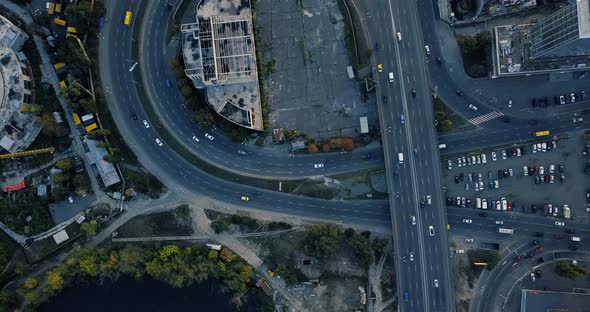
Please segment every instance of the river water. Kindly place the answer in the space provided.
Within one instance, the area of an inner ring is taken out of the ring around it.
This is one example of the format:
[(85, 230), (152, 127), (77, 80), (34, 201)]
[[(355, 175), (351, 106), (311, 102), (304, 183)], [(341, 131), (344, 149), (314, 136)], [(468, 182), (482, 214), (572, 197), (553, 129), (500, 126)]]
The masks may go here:
[(257, 311), (251, 303), (239, 310), (231, 304), (231, 294), (221, 294), (215, 285), (215, 281), (209, 281), (182, 288), (174, 288), (161, 282), (147, 278), (140, 281), (122, 275), (117, 281), (105, 280), (101, 285), (97, 282), (78, 282), (65, 289), (57, 296), (52, 298), (41, 307), (39, 311), (48, 312), (64, 312), (73, 311), (96, 312), (123, 312), (140, 311), (144, 312), (153, 311), (204, 311), (227, 312), (240, 311), (244, 312)]

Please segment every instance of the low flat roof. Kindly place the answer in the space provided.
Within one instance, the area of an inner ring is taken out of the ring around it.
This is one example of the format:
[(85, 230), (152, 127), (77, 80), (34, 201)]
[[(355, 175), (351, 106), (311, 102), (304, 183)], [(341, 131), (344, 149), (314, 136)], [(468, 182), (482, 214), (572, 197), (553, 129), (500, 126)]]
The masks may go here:
[(521, 308), (521, 312), (531, 312), (554, 311), (583, 312), (589, 311), (588, 306), (590, 302), (590, 294), (586, 293), (562, 292), (522, 289)]

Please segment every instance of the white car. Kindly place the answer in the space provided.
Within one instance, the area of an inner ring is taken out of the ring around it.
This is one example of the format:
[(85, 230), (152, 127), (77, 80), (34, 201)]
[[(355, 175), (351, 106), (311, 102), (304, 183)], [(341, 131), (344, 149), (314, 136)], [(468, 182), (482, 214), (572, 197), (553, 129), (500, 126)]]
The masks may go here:
[(503, 221), (501, 220), (496, 220), (495, 223), (497, 225), (503, 225)]
[(550, 173), (554, 173), (555, 167), (553, 164), (549, 166), (549, 171)]
[(502, 158), (503, 160), (507, 159), (507, 155), (506, 150), (502, 150)]
[(163, 146), (163, 145), (162, 141), (158, 138), (156, 138), (155, 141), (158, 146)]
[(544, 175), (544, 168), (545, 167), (541, 166), (539, 168), (539, 175)]
[(465, 156), (464, 156), (460, 159), (462, 159), (462, 163), (464, 167), (468, 165), (467, 164)]
[(399, 32), (397, 32), (397, 37), (398, 41), (401, 41), (402, 40), (401, 33)]
[(429, 234), (430, 236), (434, 236), (434, 228), (433, 226), (429, 226)]
[(523, 166), (523, 168), (524, 176), (528, 176), (528, 167), (527, 166)]
[(428, 45), (425, 45), (425, 50), (427, 55), (430, 55), (430, 49)]
[(500, 211), (501, 209), (501, 203), (502, 202), (498, 201), (496, 203), (496, 210)]
[(472, 220), (470, 219), (463, 219), (462, 222), (467, 224), (471, 224), (472, 222)]
[(481, 159), (483, 164), (486, 164), (487, 163), (486, 154), (481, 154)]
[(507, 209), (507, 202), (506, 198), (503, 198), (502, 196), (501, 200), (502, 206), (502, 210), (506, 211)]
[(558, 226), (563, 226), (561, 227), (565, 226), (565, 223), (560, 221), (555, 221), (555, 225)]
[(547, 150), (547, 144), (548, 143), (545, 142), (541, 143), (542, 151), (542, 152), (546, 152)]
[(469, 104), (468, 107), (473, 110), (476, 111), (479, 109), (474, 105), (472, 104)]
[(537, 152), (537, 146), (538, 145), (534, 144), (532, 146), (532, 152), (535, 153)]
[(450, 160), (448, 160), (448, 170), (452, 170), (452, 161)]
[(416, 225), (416, 217), (412, 215), (411, 217), (412, 225)]
[(410, 251), (409, 256), (410, 261), (414, 261), (414, 254), (415, 253), (411, 252)]
[(148, 122), (146, 121), (148, 120), (143, 120), (143, 123), (146, 128), (150, 128), (150, 126)]
[(438, 288), (439, 286), (439, 284), (438, 279), (434, 279), (434, 287)]
[(192, 139), (197, 142), (201, 142), (200, 141), (196, 136), (192, 136)]
[(473, 243), (474, 241), (474, 239), (472, 238), (466, 238), (465, 237), (464, 242), (469, 243)]
[(205, 133), (205, 137), (210, 140), (214, 140), (214, 137), (211, 135), (207, 133)]
[[(461, 158), (458, 158), (457, 161), (457, 165), (459, 168), (462, 167)], [(450, 163), (450, 160), (449, 161)]]
[(570, 99), (571, 103), (575, 103), (576, 102), (576, 98), (574, 93), (571, 93), (570, 95)]
[(324, 164), (320, 163), (316, 164), (314, 164), (314, 167), (315, 169), (324, 168)]
[(431, 195), (427, 195), (426, 198), (427, 204), (430, 205), (432, 204), (431, 197)]
[(492, 152), (491, 154), (492, 156), (492, 160), (495, 161), (497, 160), (497, 157), (496, 152)]

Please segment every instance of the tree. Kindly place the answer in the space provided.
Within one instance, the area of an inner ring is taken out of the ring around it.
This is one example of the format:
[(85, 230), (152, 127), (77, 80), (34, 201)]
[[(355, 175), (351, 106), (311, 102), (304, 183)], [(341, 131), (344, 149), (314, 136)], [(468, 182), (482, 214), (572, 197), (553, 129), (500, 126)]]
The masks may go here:
[(69, 177), (63, 174), (52, 174), (51, 176), (51, 180), (55, 183), (61, 184), (62, 183), (66, 182), (69, 178)]
[(111, 163), (117, 163), (121, 161), (121, 157), (119, 155), (111, 154), (106, 154), (103, 158), (104, 161)]
[(282, 263), (277, 266), (277, 274), (283, 278), (288, 286), (290, 286), (295, 285), (298, 281), (298, 279), (295, 273), (283, 263)]
[(441, 126), (443, 131), (447, 131), (451, 130), (453, 126), (453, 122), (451, 120), (447, 119), (446, 119), (442, 122)]
[(211, 129), (215, 124), (215, 119), (212, 113), (204, 109), (200, 110), (194, 114), (192, 119), (194, 123), (196, 123), (200, 128), (205, 129)]
[(56, 163), (55, 167), (64, 171), (68, 171), (72, 169), (73, 167), (73, 163), (72, 159), (68, 158), (60, 160)]
[(436, 113), (435, 111), (435, 120), (439, 121), (440, 122), (441, 122), (447, 119), (447, 115), (446, 113), (441, 111), (437, 111)]
[(84, 98), (79, 101), (80, 108), (85, 112), (88, 113), (92, 113), (97, 111), (97, 106), (95, 101), (90, 98)]
[(109, 130), (105, 129), (95, 129), (88, 133), (87, 136), (89, 139), (93, 139), (94, 140), (100, 138), (104, 136), (108, 136), (112, 133)]
[(89, 30), (91, 18), (93, 17), (91, 3), (88, 1), (81, 1), (76, 5), (69, 5), (66, 7), (65, 14), (68, 18), (70, 24), (76, 27), (80, 33), (85, 33)]
[(371, 259), (371, 252), (370, 247), (371, 247), (369, 239), (364, 236), (360, 235), (358, 236), (352, 237), (346, 241), (349, 247), (350, 247), (356, 257), (360, 259), (361, 263), (368, 265)]
[(235, 261), (236, 256), (231, 250), (227, 248), (223, 248), (220, 253), (220, 257), (226, 262), (228, 263), (233, 261), (234, 259)]
[(52, 290), (56, 292), (62, 289), (64, 283), (63, 279), (60, 274), (53, 270), (50, 270), (46, 275), (46, 280), (48, 284), (51, 289)]
[(38, 287), (39, 284), (37, 279), (33, 278), (27, 278), (22, 285), (23, 290), (28, 291), (32, 290)]
[(316, 144), (312, 143), (308, 144), (308, 145), (307, 149), (309, 153), (313, 154), (318, 152), (318, 148)]
[(193, 90), (192, 86), (186, 85), (181, 88), (181, 93), (182, 93), (184, 97), (189, 97), (193, 94)]
[(56, 125), (52, 116), (50, 113), (43, 113), (41, 116), (39, 121), (41, 126), (42, 126), (42, 130), (45, 135), (53, 137), (55, 136), (57, 131), (56, 126)]
[(333, 254), (337, 249), (339, 245), (340, 239), (339, 235), (340, 235), (338, 228), (333, 225), (319, 225), (311, 228), (307, 231), (304, 239), (304, 243), (307, 250), (311, 253), (317, 255), (321, 257), (326, 257)]
[(84, 222), (80, 227), (80, 229), (84, 234), (86, 238), (96, 235), (97, 229), (97, 222), (94, 220), (93, 220), (89, 222)]
[[(12, 291), (5, 289), (1, 291), (0, 292), (0, 307), (4, 307), (8, 311), (13, 311), (17, 308), (18, 304), (18, 301), (15, 293)], [(0, 309), (1, 312), (3, 310), (1, 309)]]
[(126, 245), (123, 249), (119, 250), (118, 255), (118, 260), (117, 267), (120, 272), (128, 274), (133, 276), (138, 279), (142, 277), (145, 272), (145, 263), (149, 260), (149, 255), (146, 250), (137, 246), (133, 245)]
[(322, 151), (326, 153), (330, 151), (330, 145), (326, 143), (322, 145)]
[(82, 196), (85, 194), (87, 194), (89, 185), (86, 177), (82, 175), (76, 175), (73, 179), (73, 186), (74, 184), (76, 194)]
[(342, 141), (342, 148), (347, 151), (352, 151), (354, 147), (354, 144), (352, 139), (350, 138), (344, 138)]

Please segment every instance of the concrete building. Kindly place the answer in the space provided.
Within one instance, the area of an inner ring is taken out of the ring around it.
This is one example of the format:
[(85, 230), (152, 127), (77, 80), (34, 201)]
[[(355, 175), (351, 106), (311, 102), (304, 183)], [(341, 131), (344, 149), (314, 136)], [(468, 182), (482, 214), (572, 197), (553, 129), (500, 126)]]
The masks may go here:
[(263, 130), (264, 126), (257, 72), (252, 18), (248, 1), (237, 1), (238, 5), (228, 0), (216, 1), (202, 0), (197, 6), (196, 23), (181, 24), (182, 42), (182, 50), (185, 67), (185, 73), (197, 89), (204, 90), (208, 104), (215, 111), (223, 117), (233, 123), (252, 130)]
[(523, 289), (521, 299), (521, 312), (555, 311), (582, 312), (588, 311), (588, 304), (590, 301), (590, 294), (586, 293), (565, 292), (545, 291), (539, 290)]
[(95, 165), (101, 179), (105, 187), (108, 187), (117, 183), (121, 180), (114, 165), (102, 159), (108, 153), (106, 149), (102, 147), (99, 147), (96, 145), (102, 141), (93, 140), (88, 138), (84, 138), (88, 148), (88, 152), (86, 153), (86, 157), (88, 160), (90, 165)]
[(529, 45), (529, 57), (532, 59), (539, 59), (569, 57), (578, 57), (590, 55), (590, 0), (571, 0), (569, 5), (565, 6), (545, 19), (539, 22), (528, 31), (527, 37), (527, 41)]
[(5, 18), (0, 15), (0, 130), (0, 147), (11, 153), (26, 149), (32, 143), (39, 133), (41, 129), (36, 115), (31, 113), (24, 113), (28, 105), (32, 104), (33, 99), (31, 93), (32, 85), (29, 67), (25, 64), (26, 56), (19, 51), (22, 46), (28, 37), (25, 33)]

